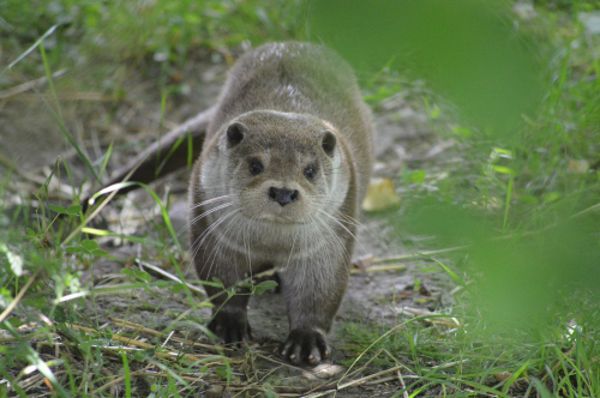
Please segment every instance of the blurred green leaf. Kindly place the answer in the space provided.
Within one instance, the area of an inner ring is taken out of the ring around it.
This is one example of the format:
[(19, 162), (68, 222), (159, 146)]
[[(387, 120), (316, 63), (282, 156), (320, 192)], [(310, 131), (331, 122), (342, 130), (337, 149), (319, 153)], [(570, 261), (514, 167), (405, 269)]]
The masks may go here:
[(510, 175), (514, 175), (515, 172), (511, 168), (504, 166), (497, 165), (493, 165), (492, 168), (493, 171), (500, 174)]
[(312, 3), (309, 16), (310, 35), (313, 40), (323, 42), (339, 51), (360, 73), (368, 75), (389, 64), (410, 76), (424, 78), (435, 88), (457, 104), (465, 117), (485, 130), (509, 142), (515, 136), (523, 114), (536, 110), (543, 93), (541, 81), (541, 64), (536, 57), (535, 47), (527, 36), (514, 28), (505, 2), (476, 0), (451, 1), (443, 0), (376, 0), (372, 1), (352, 0), (321, 0)]
[(82, 254), (94, 256), (103, 256), (107, 255), (106, 251), (102, 250), (99, 245), (97, 241), (89, 239), (81, 241), (66, 248), (67, 253), (76, 254)]
[(131, 278), (131, 280), (136, 280), (144, 282), (150, 282), (154, 279), (153, 278), (149, 273), (136, 268), (125, 268), (120, 272), (127, 276)]
[(79, 205), (72, 205), (68, 207), (65, 207), (53, 204), (49, 204), (48, 207), (51, 210), (57, 213), (57, 214), (61, 214), (69, 216), (74, 217), (79, 215), (81, 211), (81, 206)]
[(417, 169), (419, 170), (411, 170), (406, 173), (406, 177), (409, 183), (416, 184), (422, 184), (425, 180), (426, 175), (426, 171), (422, 169)]
[(272, 280), (265, 280), (253, 286), (253, 290), (254, 294), (259, 295), (261, 295), (266, 292), (270, 290), (273, 290), (277, 288), (278, 284), (276, 281)]

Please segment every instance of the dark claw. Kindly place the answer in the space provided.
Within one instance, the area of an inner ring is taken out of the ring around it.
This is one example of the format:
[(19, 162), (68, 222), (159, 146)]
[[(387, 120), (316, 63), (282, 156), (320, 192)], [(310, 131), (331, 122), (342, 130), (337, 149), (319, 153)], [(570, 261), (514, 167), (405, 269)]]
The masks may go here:
[(222, 339), (227, 344), (240, 342), (251, 338), (251, 329), (248, 323), (246, 313), (242, 313), (238, 311), (232, 311), (222, 310), (216, 314), (208, 325), (209, 330), (210, 330)]
[(309, 329), (293, 329), (290, 333), (286, 341), (282, 346), (281, 351), (282, 356), (294, 364), (298, 365), (304, 363), (312, 366), (316, 366), (324, 359), (330, 358), (331, 350), (327, 343), (323, 334), (317, 331)]

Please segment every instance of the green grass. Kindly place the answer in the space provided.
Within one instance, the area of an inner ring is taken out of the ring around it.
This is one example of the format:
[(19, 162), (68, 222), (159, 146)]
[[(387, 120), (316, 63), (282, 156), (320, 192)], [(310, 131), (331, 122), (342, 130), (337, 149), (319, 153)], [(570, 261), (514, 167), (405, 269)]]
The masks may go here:
[[(128, 80), (134, 73), (153, 83), (162, 128), (167, 112), (185, 100), (183, 74), (188, 65), (201, 62), (230, 63), (245, 40), (255, 45), (269, 40), (314, 38), (322, 30), (311, 30), (305, 18), (311, 7), (302, 1), (207, 1), (103, 2), (83, 0), (25, 1), (0, 0), (0, 91), (45, 75), (48, 83), (43, 107), (77, 159), (57, 159), (41, 182), (19, 172), (19, 166), (0, 156), (0, 391), (0, 396), (187, 396), (208, 388), (227, 388), (244, 396), (298, 393), (281, 381), (260, 373), (255, 362), (267, 354), (258, 347), (248, 347), (245, 356), (235, 356), (211, 340), (205, 325), (208, 300), (194, 293), (195, 286), (157, 279), (137, 267), (138, 260), (170, 267), (181, 280), (187, 260), (168, 214), (170, 194), (144, 186), (148, 204), (159, 216), (146, 218), (143, 235), (110, 231), (90, 224), (92, 215), (82, 213), (77, 192), (106, 173), (108, 163), (120, 151), (116, 143), (103, 141), (101, 160), (95, 161), (74, 131), (74, 119), (60, 95), (74, 88), (97, 90), (112, 100), (104, 109), (108, 124), (128, 100)], [(377, 112), (386, 99), (404, 90), (419, 98), (410, 104), (428, 117), (427, 123), (438, 136), (457, 141), (462, 161), (451, 168), (445, 178), (433, 179), (440, 165), (426, 164), (405, 169), (395, 180), (408, 188), (399, 209), (388, 216), (401, 235), (435, 236), (426, 247), (410, 246), (410, 250), (466, 246), (443, 257), (418, 256), (428, 268), (447, 276), (449, 289), (457, 288), (453, 305), (419, 317), (399, 317), (395, 326), (347, 323), (343, 329), (346, 373), (337, 377), (328, 388), (351, 389), (347, 383), (375, 373), (377, 381), (401, 374), (408, 396), (600, 397), (599, 220), (600, 176), (600, 64), (597, 58), (600, 38), (586, 34), (577, 13), (600, 8), (597, 1), (536, 1), (537, 17), (518, 30), (535, 44), (535, 54), (544, 61), (539, 73), (544, 92), (533, 112), (518, 115), (522, 123), (507, 135), (492, 133), (467, 117), (436, 87), (448, 87), (440, 76), (415, 84), (414, 69), (405, 74), (390, 62), (376, 72), (360, 72), (366, 100)], [(76, 187), (76, 194), (57, 202), (50, 185), (59, 181)], [(121, 256), (108, 238), (136, 247), (139, 254)], [(58, 82), (52, 75), (63, 68), (73, 71), (72, 77)], [(257, 295), (272, 286), (255, 286)], [(104, 297), (123, 298), (107, 305)], [(121, 319), (136, 315), (137, 322)]]
[[(565, 316), (558, 316), (553, 325), (547, 328), (541, 333), (533, 335), (516, 327), (505, 333), (495, 331), (478, 316), (465, 314), (460, 307), (454, 309), (451, 314), (436, 314), (409, 319), (390, 329), (375, 325), (345, 324), (344, 331), (348, 337), (348, 344), (345, 348), (349, 354), (344, 364), (351, 369), (361, 369), (364, 365), (375, 370), (384, 370), (398, 367), (405, 377), (406, 391), (413, 392), (423, 389), (429, 393), (424, 396), (480, 396), (483, 392), (502, 397), (517, 396), (543, 396), (543, 391), (552, 391), (549, 396), (574, 397), (592, 397), (598, 395), (598, 350), (597, 343), (598, 310), (591, 307), (585, 319), (578, 319), (576, 324)], [(465, 301), (471, 297), (460, 297)]]

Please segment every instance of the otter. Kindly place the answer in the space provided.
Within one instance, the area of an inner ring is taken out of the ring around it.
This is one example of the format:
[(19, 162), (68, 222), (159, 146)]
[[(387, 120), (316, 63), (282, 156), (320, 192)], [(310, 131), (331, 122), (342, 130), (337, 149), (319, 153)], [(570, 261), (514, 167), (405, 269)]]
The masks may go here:
[[(263, 45), (243, 55), (231, 69), (209, 122), (201, 153), (192, 170), (189, 193), (191, 256), (200, 279), (208, 281), (217, 278), (226, 288), (267, 269), (276, 269), (281, 291), (286, 302), (290, 333), (281, 348), (281, 355), (293, 363), (315, 365), (330, 356), (331, 350), (326, 338), (346, 288), (351, 258), (355, 241), (356, 219), (371, 174), (373, 129), (371, 112), (363, 101), (352, 68), (334, 52), (320, 45), (296, 42), (283, 42)], [(233, 296), (219, 295), (220, 289), (207, 284), (205, 289), (213, 304), (213, 315), (208, 328), (228, 343), (238, 342), (250, 337), (251, 329), (247, 318), (248, 291), (238, 290)]]

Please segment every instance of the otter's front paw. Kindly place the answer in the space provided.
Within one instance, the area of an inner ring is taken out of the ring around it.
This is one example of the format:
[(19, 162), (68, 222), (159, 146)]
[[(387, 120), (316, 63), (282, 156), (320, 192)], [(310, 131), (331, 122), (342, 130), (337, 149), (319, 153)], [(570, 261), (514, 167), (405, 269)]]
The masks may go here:
[(283, 345), (280, 354), (294, 364), (308, 363), (310, 365), (314, 366), (318, 364), (324, 359), (329, 358), (331, 350), (326, 341), (324, 334), (318, 331), (310, 329), (293, 329), (290, 333), (286, 341)]
[(223, 339), (226, 344), (240, 342), (251, 337), (251, 329), (248, 323), (246, 313), (241, 311), (232, 311), (222, 310), (215, 314), (208, 326), (209, 329), (218, 336)]

